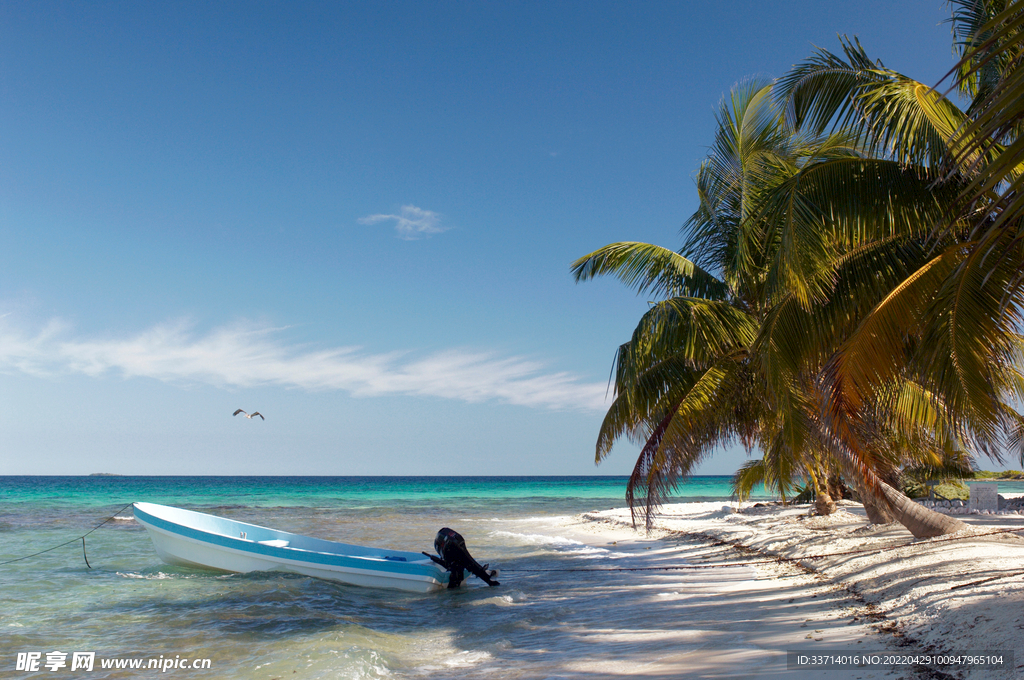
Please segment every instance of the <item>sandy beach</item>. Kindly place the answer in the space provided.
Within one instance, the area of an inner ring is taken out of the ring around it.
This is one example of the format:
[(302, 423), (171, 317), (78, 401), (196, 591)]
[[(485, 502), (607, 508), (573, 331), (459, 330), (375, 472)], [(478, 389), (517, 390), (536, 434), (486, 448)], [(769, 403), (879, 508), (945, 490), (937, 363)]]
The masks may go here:
[[(1003, 670), (973, 669), (963, 663), (942, 666), (938, 672), (906, 664), (899, 667), (788, 671), (786, 651), (819, 654), (879, 652), (896, 656), (960, 654), (1020, 650), (1024, 630), (1024, 516), (965, 516), (969, 529), (953, 536), (917, 541), (900, 525), (869, 526), (862, 506), (845, 500), (835, 514), (827, 517), (811, 517), (806, 506), (705, 503), (683, 503), (665, 506), (651, 535), (633, 531), (628, 509), (597, 511), (576, 516), (567, 527), (594, 545), (606, 544), (650, 553), (645, 565), (722, 565), (705, 569), (672, 571), (653, 577), (649, 570), (641, 580), (655, 602), (679, 607), (679, 643), (706, 619), (717, 621), (713, 649), (653, 654), (646, 665), (617, 669), (614, 674), (649, 676), (742, 677), (916, 678), (923, 677), (1021, 677), (1024, 658), (1014, 659), (1015, 667)], [(612, 669), (596, 660), (590, 669), (607, 675)], [(734, 637), (722, 634), (731, 627), (737, 631)]]

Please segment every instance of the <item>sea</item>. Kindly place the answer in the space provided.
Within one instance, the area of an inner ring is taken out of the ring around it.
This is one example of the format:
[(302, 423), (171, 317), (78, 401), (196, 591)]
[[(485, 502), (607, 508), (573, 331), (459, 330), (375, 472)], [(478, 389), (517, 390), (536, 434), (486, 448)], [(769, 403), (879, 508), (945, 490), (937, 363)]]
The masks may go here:
[[(0, 621), (0, 677), (97, 678), (152, 677), (153, 671), (99, 667), (102, 662), (147, 665), (153, 659), (175, 677), (293, 679), (415, 677), (556, 677), (565, 660), (588, 652), (581, 628), (615, 626), (615, 616), (632, 617), (629, 601), (612, 617), (588, 604), (609, 583), (607, 573), (565, 571), (515, 572), (519, 569), (568, 569), (629, 562), (614, 546), (593, 546), (559, 531), (564, 519), (579, 513), (624, 506), (625, 477), (282, 477), (0, 476), (0, 564)], [(368, 589), (284, 573), (224, 574), (163, 564), (129, 506), (135, 500), (171, 505), (342, 542), (432, 553), (437, 530), (449, 526), (463, 535), (474, 558), (502, 570), (501, 586), (490, 588), (478, 581), (458, 590), (419, 594)], [(729, 500), (729, 477), (694, 477), (679, 487), (679, 500)], [(71, 669), (76, 657), (83, 666), (92, 652), (93, 670)], [(210, 669), (179, 667), (209, 658)], [(68, 541), (73, 543), (24, 559), (19, 559)], [(84, 542), (73, 540), (98, 526)]]
[[(621, 631), (621, 649), (602, 647), (602, 654), (638, 654), (636, 632), (685, 626), (666, 608), (651, 607), (645, 589), (633, 586), (655, 577), (641, 572), (593, 571), (593, 567), (630, 567), (644, 556), (593, 536), (591, 540), (566, 530), (566, 520), (580, 513), (624, 506), (625, 477), (264, 477), (0, 476), (0, 678), (94, 678), (152, 677), (299, 680), (326, 678), (582, 678), (564, 669), (595, 652), (589, 631)], [(167, 504), (346, 543), (431, 552), (435, 533), (444, 526), (460, 532), (475, 558), (500, 570), (501, 586), (490, 588), (472, 577), (462, 589), (421, 594), (360, 588), (293, 574), (272, 573), (227, 574), (167, 565), (159, 559), (144, 528), (134, 521), (130, 504), (139, 501)], [(693, 477), (680, 485), (675, 501), (729, 501), (729, 477)], [(701, 579), (700, 573), (676, 573), (672, 579)], [(131, 669), (155, 662), (161, 671)], [(767, 498), (761, 489), (751, 500)]]

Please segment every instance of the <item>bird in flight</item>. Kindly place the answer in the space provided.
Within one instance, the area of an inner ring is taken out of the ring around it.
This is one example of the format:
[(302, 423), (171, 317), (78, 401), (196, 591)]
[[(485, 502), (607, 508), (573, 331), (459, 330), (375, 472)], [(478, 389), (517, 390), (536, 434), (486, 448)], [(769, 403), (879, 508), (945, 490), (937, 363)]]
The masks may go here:
[(258, 412), (253, 412), (255, 413), (250, 414), (241, 409), (237, 409), (233, 414), (233, 416), (236, 416), (241, 413), (241, 414), (245, 415), (246, 418), (251, 419), (258, 416), (263, 420), (265, 420), (264, 416)]

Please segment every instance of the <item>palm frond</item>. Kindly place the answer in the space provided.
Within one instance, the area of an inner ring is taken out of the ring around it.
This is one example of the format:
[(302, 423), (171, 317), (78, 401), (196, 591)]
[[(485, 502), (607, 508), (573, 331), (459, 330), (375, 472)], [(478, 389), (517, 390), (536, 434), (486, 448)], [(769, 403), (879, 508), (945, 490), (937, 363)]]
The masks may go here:
[(669, 357), (676, 357), (696, 369), (705, 368), (722, 357), (744, 351), (755, 338), (757, 326), (756, 320), (745, 312), (726, 302), (684, 297), (677, 297), (657, 303), (641, 318), (630, 341), (623, 346), (616, 359), (615, 374), (615, 386), (618, 393), (633, 391), (641, 376), (655, 363)]
[(780, 235), (769, 274), (769, 291), (791, 290), (805, 307), (828, 300), (832, 288), (834, 264), (842, 253), (865, 243), (896, 236), (925, 238), (948, 218), (948, 198), (959, 194), (959, 186), (933, 187), (933, 178), (927, 172), (888, 160), (846, 158), (831, 160), (808, 167), (779, 185), (773, 195), (761, 204), (760, 212), (764, 220), (773, 220)]
[[(1024, 214), (1024, 194), (1019, 190), (1024, 161), (1021, 127), (1024, 123), (1024, 70), (1020, 66), (1024, 52), (1024, 0), (1004, 3), (987, 2), (973, 11), (971, 20), (965, 22), (959, 41), (963, 47), (962, 57), (951, 73), (956, 73), (956, 86), (976, 96), (971, 108), (972, 120), (958, 129), (955, 143), (960, 152), (946, 161), (947, 172), (961, 172), (964, 165), (970, 165), (975, 177), (964, 193), (965, 203), (986, 202), (988, 192), (998, 191), (1000, 195), (993, 205), (983, 212), (978, 224), (989, 230), (1001, 228), (1005, 224), (1018, 222)], [(985, 156), (989, 161), (984, 163), (967, 163), (969, 159)], [(997, 219), (989, 222), (989, 216), (995, 214)]]
[(922, 331), (921, 371), (932, 377), (935, 389), (942, 394), (954, 420), (971, 424), (973, 436), (990, 455), (998, 455), (998, 444), (1004, 425), (1001, 414), (1002, 393), (1011, 388), (1015, 380), (1012, 368), (1019, 353), (1018, 333), (1023, 321), (1024, 299), (1019, 294), (1008, 302), (1005, 298), (1008, 281), (1016, 277), (1024, 263), (1024, 251), (1018, 250), (1015, 257), (986, 257), (986, 249), (972, 243), (972, 248), (935, 292), (926, 314), (927, 322)]
[(656, 511), (679, 482), (698, 464), (713, 452), (715, 446), (726, 443), (738, 435), (745, 425), (740, 421), (751, 416), (738, 397), (746, 374), (741, 365), (729, 359), (724, 359), (704, 372), (679, 402), (675, 409), (666, 414), (653, 430), (651, 436), (641, 451), (626, 488), (626, 496), (635, 526), (641, 497), (646, 528), (652, 528)]
[(750, 496), (754, 488), (759, 484), (765, 484), (765, 468), (763, 459), (747, 461), (741, 465), (733, 475), (731, 482), (732, 490), (733, 495), (741, 502), (746, 501)]
[(998, 49), (999, 45), (997, 27), (994, 22), (1007, 8), (1008, 3), (1003, 0), (952, 0), (951, 4), (953, 9), (950, 21), (954, 40), (954, 53), (960, 58), (953, 71), (957, 74), (956, 86), (965, 97), (975, 102), (980, 102), (990, 95), (1009, 65), (1010, 55)]
[(858, 113), (854, 105), (857, 97), (867, 85), (885, 80), (885, 70), (880, 61), (872, 61), (855, 37), (852, 41), (842, 37), (841, 41), (846, 59), (820, 48), (808, 59), (792, 68), (786, 75), (779, 79), (776, 93), (784, 105), (787, 118), (794, 129), (807, 129), (819, 134), (830, 128), (837, 129), (859, 129)]
[(881, 416), (885, 421), (888, 429), (911, 439), (914, 434), (922, 432), (942, 442), (954, 442), (955, 433), (948, 418), (945, 407), (938, 395), (913, 380), (905, 379), (895, 382), (891, 387), (891, 395), (881, 400), (882, 410)]
[(946, 156), (952, 133), (962, 125), (966, 117), (952, 102), (929, 87), (871, 60), (856, 39), (840, 38), (845, 58), (821, 49), (778, 81), (778, 95), (784, 103), (788, 118), (794, 127), (820, 133), (829, 128), (846, 130), (864, 143), (875, 145), (882, 154), (902, 164), (912, 163), (927, 167), (937, 167)]
[(905, 363), (906, 339), (920, 330), (925, 307), (934, 293), (964, 255), (965, 247), (956, 244), (934, 258), (893, 289), (860, 323), (822, 370), (819, 379), (826, 398), (826, 412), (834, 419), (856, 416), (865, 403), (872, 401), (879, 386), (886, 385), (898, 376)]
[(1024, 464), (1024, 416), (1007, 407), (1007, 412), (1006, 417), (1009, 424), (1007, 431), (1007, 439), (1006, 441), (1008, 453), (1015, 454), (1023, 466)]
[(701, 375), (702, 371), (696, 371), (684, 360), (678, 357), (670, 357), (654, 363), (641, 373), (631, 390), (619, 392), (610, 405), (600, 429), (596, 446), (595, 462), (599, 464), (609, 455), (614, 444), (620, 438), (625, 436), (631, 441), (643, 443), (650, 437), (655, 424), (663, 418), (665, 413), (677, 408), (678, 403)]
[(671, 250), (651, 244), (631, 242), (621, 242), (605, 246), (573, 262), (571, 270), (577, 283), (604, 275), (614, 275), (631, 288), (635, 288), (638, 294), (649, 292), (668, 297), (683, 296), (707, 297), (713, 299), (723, 299), (728, 291), (722, 282), (686, 258)]

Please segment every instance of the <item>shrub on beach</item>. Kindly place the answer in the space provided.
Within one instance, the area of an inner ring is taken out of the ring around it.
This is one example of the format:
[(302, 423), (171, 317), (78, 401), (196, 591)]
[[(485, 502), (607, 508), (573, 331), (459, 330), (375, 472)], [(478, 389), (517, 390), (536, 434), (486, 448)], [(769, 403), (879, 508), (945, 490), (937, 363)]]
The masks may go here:
[[(934, 499), (957, 500), (968, 500), (970, 496), (969, 488), (960, 481), (952, 481), (934, 485)], [(927, 485), (916, 482), (910, 482), (904, 486), (904, 493), (913, 498), (927, 498), (929, 494)]]

